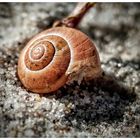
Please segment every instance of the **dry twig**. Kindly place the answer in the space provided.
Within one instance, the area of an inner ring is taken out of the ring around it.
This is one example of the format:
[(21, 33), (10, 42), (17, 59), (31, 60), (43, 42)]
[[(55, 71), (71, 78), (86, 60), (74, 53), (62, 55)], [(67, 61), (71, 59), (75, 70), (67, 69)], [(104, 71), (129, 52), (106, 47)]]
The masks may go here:
[(78, 3), (76, 7), (72, 13), (67, 17), (61, 20), (54, 22), (53, 27), (62, 26), (72, 27), (72, 28), (76, 27), (81, 20), (87, 12), (88, 10), (89, 12), (89, 9), (95, 5), (95, 2), (89, 3), (91, 2), (87, 2), (85, 3)]

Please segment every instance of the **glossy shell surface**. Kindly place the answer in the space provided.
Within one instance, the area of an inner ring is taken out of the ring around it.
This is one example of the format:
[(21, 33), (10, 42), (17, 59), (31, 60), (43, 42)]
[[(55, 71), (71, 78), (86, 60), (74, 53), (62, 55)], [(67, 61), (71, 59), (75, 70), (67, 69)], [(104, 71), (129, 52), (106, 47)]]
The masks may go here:
[(80, 78), (80, 79), (87, 78), (93, 78), (98, 76), (101, 72), (100, 62), (99, 58), (98, 53), (93, 43), (89, 38), (89, 37), (80, 31), (72, 28), (64, 27), (56, 27), (44, 31), (38, 34), (30, 40), (23, 50), (22, 51), (19, 58), (18, 65), (18, 75), (22, 83), (28, 90), (39, 93), (47, 93), (55, 91), (61, 87), (67, 82), (73, 79), (73, 77)]

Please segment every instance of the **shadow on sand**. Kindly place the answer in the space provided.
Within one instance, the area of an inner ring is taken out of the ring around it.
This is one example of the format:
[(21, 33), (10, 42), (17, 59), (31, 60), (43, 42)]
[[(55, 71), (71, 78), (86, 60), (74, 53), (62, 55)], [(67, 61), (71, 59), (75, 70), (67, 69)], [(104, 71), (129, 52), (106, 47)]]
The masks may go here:
[(105, 75), (101, 77), (100, 78), (93, 81), (93, 80), (87, 83), (88, 82), (84, 82), (79, 86), (76, 82), (71, 85), (61, 88), (61, 93), (56, 93), (52, 95), (50, 95), (44, 96), (48, 98), (54, 97), (62, 103), (67, 104), (68, 101), (72, 103), (74, 106), (70, 111), (70, 112), (65, 114), (63, 121), (69, 125), (73, 125), (71, 121), (75, 120), (79, 123), (77, 123), (78, 127), (82, 123), (92, 124), (94, 121), (94, 124), (105, 121), (109, 123), (110, 121), (110, 123), (116, 120), (121, 121), (123, 117), (124, 112), (126, 111), (126, 107), (136, 99), (136, 95), (133, 89), (131, 89), (127, 87), (125, 87), (112, 76), (107, 75), (103, 74)]

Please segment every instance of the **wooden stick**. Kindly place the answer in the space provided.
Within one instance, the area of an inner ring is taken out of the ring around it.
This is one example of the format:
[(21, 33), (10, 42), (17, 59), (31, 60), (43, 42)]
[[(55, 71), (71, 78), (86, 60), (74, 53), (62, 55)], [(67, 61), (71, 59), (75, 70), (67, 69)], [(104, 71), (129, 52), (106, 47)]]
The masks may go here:
[(62, 26), (70, 27), (74, 28), (79, 24), (81, 20), (87, 12), (88, 10), (89, 12), (89, 9), (95, 5), (95, 2), (89, 3), (91, 2), (88, 2), (84, 3), (78, 3), (76, 7), (69, 16), (61, 20), (54, 22), (53, 27)]

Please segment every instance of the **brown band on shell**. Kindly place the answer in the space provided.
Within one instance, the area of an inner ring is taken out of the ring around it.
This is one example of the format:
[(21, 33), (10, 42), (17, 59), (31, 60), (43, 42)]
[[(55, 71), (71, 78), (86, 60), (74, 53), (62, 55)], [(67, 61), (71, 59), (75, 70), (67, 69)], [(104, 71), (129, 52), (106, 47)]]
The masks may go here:
[(25, 56), (25, 63), (28, 69), (35, 71), (40, 70), (47, 66), (51, 61), (54, 55), (55, 51), (55, 50), (52, 43), (49, 42), (45, 40), (44, 40), (40, 42), (37, 42), (39, 41), (34, 42), (30, 48), (28, 48), (28, 49)]
[[(27, 51), (25, 55), (25, 64), (28, 69), (32, 71), (43, 70), (41, 69), (46, 68), (47, 70), (47, 76), (45, 76), (45, 81), (51, 84), (52, 84), (60, 78), (66, 72), (70, 62), (70, 49), (67, 43), (63, 38), (56, 35), (48, 35), (50, 36), (45, 36), (36, 40), (29, 46)], [(30, 54), (35, 52), (41, 53), (41, 54), (39, 59), (39, 55), (35, 56), (36, 58), (37, 59), (32, 59), (34, 58), (32, 54)], [(38, 80), (33, 79), (30, 83), (34, 83), (41, 80), (38, 79)], [(37, 47), (44, 47), (38, 50), (36, 50)], [(45, 52), (44, 50), (45, 47)], [(43, 56), (41, 56), (42, 55), (43, 53)], [(37, 78), (37, 76), (35, 77)], [(42, 51), (44, 52), (41, 52)], [(43, 77), (42, 78), (43, 80)]]

